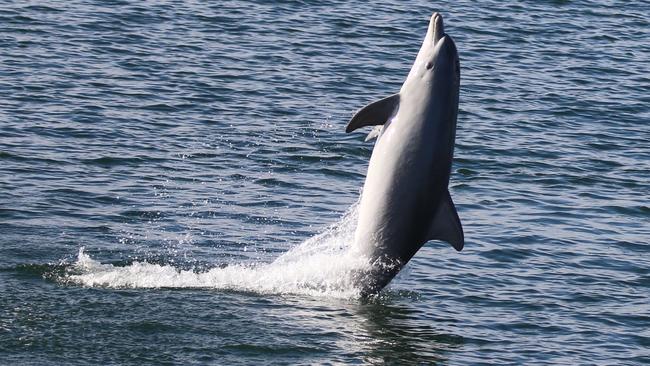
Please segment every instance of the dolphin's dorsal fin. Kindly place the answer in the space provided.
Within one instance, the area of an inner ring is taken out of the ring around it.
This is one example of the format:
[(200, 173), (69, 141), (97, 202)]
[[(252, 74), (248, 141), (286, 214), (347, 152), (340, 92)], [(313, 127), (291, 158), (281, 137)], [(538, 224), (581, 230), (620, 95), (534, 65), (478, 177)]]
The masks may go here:
[(400, 98), (399, 93), (397, 93), (370, 104), (359, 110), (351, 119), (346, 128), (346, 133), (351, 132), (361, 127), (368, 126), (382, 125), (388, 121), (394, 114), (398, 107)]
[(448, 191), (447, 190), (443, 197), (432, 222), (429, 229), (427, 240), (439, 240), (444, 241), (452, 245), (457, 251), (461, 251), (464, 246), (464, 235), (461, 223), (454, 204)]

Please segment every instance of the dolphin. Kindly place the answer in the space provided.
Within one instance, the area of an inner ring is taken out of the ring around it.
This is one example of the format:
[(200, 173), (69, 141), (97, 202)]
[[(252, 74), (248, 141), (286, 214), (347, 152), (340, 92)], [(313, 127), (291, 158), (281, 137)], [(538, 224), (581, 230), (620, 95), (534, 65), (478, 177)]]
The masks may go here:
[(460, 220), (448, 190), (454, 147), (459, 97), (460, 67), (456, 46), (451, 37), (444, 32), (443, 19), (439, 13), (433, 13), (425, 39), (407, 78), (398, 93), (372, 103), (361, 109), (353, 116), (346, 128), (348, 133), (365, 126), (377, 126), (366, 140), (377, 137), (370, 161), (360, 200), (358, 222), (352, 248), (355, 252), (369, 259), (372, 268), (363, 273), (358, 280), (363, 294), (377, 293), (390, 282), (399, 271), (428, 240), (439, 240), (447, 242), (459, 252), (464, 247), (464, 235)]

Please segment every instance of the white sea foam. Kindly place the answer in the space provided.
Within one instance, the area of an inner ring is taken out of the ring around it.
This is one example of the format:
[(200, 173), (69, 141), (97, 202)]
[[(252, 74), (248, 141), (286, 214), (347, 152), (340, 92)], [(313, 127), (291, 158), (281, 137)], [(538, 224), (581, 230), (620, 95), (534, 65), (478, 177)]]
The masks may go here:
[(206, 272), (197, 272), (190, 270), (181, 270), (169, 265), (162, 265), (143, 262), (135, 262), (127, 266), (115, 266), (111, 264), (104, 264), (92, 259), (81, 247), (77, 260), (64, 280), (72, 283), (93, 287), (124, 288), (207, 288), (279, 294), (307, 294), (311, 296), (321, 296), (345, 298), (358, 297), (360, 292), (354, 281), (355, 275), (369, 266), (366, 259), (355, 254), (351, 249), (351, 245), (357, 220), (357, 205), (353, 205), (339, 222), (327, 228), (324, 232), (309, 239), (285, 253), (271, 263), (253, 265), (236, 264), (221, 268), (214, 268)]

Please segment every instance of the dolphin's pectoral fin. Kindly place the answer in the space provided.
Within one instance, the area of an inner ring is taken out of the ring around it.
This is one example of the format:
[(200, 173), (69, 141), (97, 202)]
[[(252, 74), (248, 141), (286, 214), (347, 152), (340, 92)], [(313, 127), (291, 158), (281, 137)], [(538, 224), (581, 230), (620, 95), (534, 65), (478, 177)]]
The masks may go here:
[(365, 142), (367, 142), (373, 139), (378, 138), (381, 134), (384, 127), (384, 125), (379, 125), (374, 128), (371, 131), (367, 136), (364, 141)]
[(464, 235), (461, 223), (454, 204), (448, 190), (442, 199), (429, 229), (427, 240), (439, 240), (444, 241), (452, 245), (457, 251), (461, 251), (464, 246)]
[(372, 103), (359, 110), (351, 119), (346, 128), (346, 133), (351, 132), (361, 127), (368, 126), (382, 125), (388, 121), (393, 115), (399, 105), (400, 95), (398, 93)]

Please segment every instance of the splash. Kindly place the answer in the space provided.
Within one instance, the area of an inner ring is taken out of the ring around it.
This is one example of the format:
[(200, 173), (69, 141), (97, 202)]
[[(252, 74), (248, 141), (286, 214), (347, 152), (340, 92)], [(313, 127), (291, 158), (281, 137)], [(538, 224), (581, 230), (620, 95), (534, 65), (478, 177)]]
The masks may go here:
[(368, 261), (363, 257), (356, 254), (350, 248), (352, 242), (358, 215), (358, 204), (354, 204), (343, 216), (339, 222), (327, 228), (324, 232), (309, 239), (277, 258), (274, 262), (266, 264), (236, 264), (221, 268), (215, 268), (202, 272), (183, 270), (167, 265), (162, 265), (145, 262), (135, 262), (127, 266), (115, 266), (111, 264), (104, 264), (92, 259), (81, 247), (77, 260), (63, 278), (64, 282), (93, 287), (122, 288), (204, 288), (253, 292), (265, 294), (299, 294), (343, 298), (355, 298), (361, 295), (355, 279), (369, 267)]

